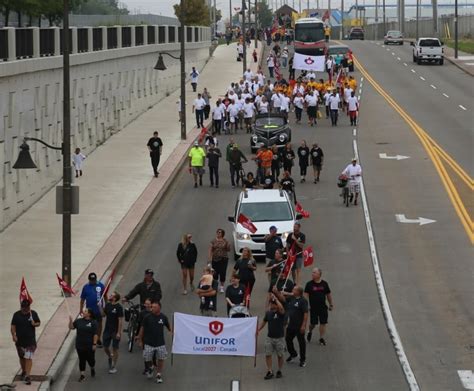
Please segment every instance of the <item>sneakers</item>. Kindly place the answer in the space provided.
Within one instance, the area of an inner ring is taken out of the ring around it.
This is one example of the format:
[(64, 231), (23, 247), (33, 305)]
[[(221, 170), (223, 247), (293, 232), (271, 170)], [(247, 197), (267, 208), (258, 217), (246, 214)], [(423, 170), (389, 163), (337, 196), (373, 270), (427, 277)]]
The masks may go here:
[(153, 377), (153, 371), (150, 369), (149, 368), (146, 372), (146, 375), (148, 379), (152, 379)]
[(29, 376), (25, 376), (24, 379), (24, 384), (29, 385), (31, 385), (31, 378)]
[(187, 290), (183, 290), (182, 294), (185, 295), (189, 294), (188, 293)]
[(307, 341), (310, 342), (312, 337), (312, 333), (310, 330), (307, 335)]
[(91, 377), (95, 377), (96, 374), (95, 369), (96, 368), (91, 368)]
[(83, 375), (81, 374), (78, 380), (78, 382), (83, 382), (85, 379), (85, 375)]
[(220, 293), (224, 293), (224, 288), (222, 284), (220, 287), (220, 291), (219, 289)]
[(299, 366), (303, 368), (306, 367), (306, 362), (304, 361), (300, 361)]
[(274, 375), (271, 371), (268, 371), (265, 376), (264, 379), (267, 380), (271, 379), (275, 376)]
[(282, 373), (279, 369), (276, 374), (276, 378), (281, 378), (282, 377)]
[(162, 377), (160, 373), (157, 373), (156, 378), (156, 383), (163, 383), (163, 381)]
[(290, 355), (286, 360), (287, 363), (290, 363), (291, 362), (299, 356), (295, 355), (295, 356)]
[(117, 373), (117, 369), (115, 367), (111, 367), (109, 370), (109, 374), (113, 374)]
[(319, 344), (323, 346), (326, 346), (326, 342), (324, 338), (320, 338), (319, 340)]

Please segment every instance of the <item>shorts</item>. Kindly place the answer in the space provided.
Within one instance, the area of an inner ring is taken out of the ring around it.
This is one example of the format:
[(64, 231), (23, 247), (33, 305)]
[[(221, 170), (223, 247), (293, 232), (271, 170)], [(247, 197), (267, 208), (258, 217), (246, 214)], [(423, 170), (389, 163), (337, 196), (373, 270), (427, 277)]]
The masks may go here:
[(182, 262), (184, 263), (180, 263), (181, 267), (181, 269), (194, 269), (195, 267), (195, 263), (190, 263)]
[(164, 360), (167, 358), (167, 354), (166, 345), (154, 347), (149, 345), (144, 345), (143, 355), (144, 361), (151, 361), (155, 358), (159, 360)]
[(109, 348), (112, 343), (112, 348), (117, 350), (119, 347), (120, 341), (121, 340), (116, 338), (116, 333), (104, 332), (102, 339), (102, 343), (104, 347), (105, 348)]
[(244, 121), (246, 125), (251, 125), (252, 118), (251, 117), (249, 118), (244, 118)]
[(194, 175), (203, 175), (204, 173), (205, 172), (203, 167), (192, 167), (192, 171)]
[(310, 308), (310, 324), (313, 325), (317, 325), (318, 323), (323, 325), (328, 323), (328, 311), (327, 307), (323, 307), (325, 308)]
[(352, 193), (359, 193), (360, 191), (360, 186), (359, 182), (353, 181), (349, 181), (349, 191)]
[(314, 163), (313, 168), (318, 171), (322, 171), (322, 164), (315, 164)]
[(307, 113), (308, 117), (312, 118), (316, 118), (317, 114), (317, 106), (308, 106), (307, 111)]
[(282, 336), (282, 338), (273, 338), (267, 337), (265, 341), (264, 347), (265, 355), (268, 356), (272, 355), (273, 353), (277, 354), (278, 357), (283, 357), (283, 356), (286, 351), (286, 347), (285, 340)]
[(303, 266), (303, 258), (300, 256), (299, 255), (296, 259), (293, 267), (292, 270), (299, 269), (301, 269)]
[(33, 358), (34, 353), (36, 349), (36, 345), (32, 345), (30, 346), (24, 347), (16, 346), (19, 358), (32, 360)]

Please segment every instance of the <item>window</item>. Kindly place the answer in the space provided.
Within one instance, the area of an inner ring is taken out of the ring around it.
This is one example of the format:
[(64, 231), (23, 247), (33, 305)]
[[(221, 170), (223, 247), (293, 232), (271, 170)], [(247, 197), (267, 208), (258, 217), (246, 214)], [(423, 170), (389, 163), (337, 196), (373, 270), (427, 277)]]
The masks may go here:
[(316, 25), (296, 25), (295, 30), (295, 40), (302, 42), (316, 42), (324, 40), (324, 30), (322, 24), (318, 24)]
[(293, 219), (290, 207), (287, 202), (264, 202), (262, 203), (242, 203), (240, 208), (240, 212), (254, 222), (260, 222), (264, 221), (268, 222), (275, 221), (288, 221)]
[(258, 118), (257, 117), (256, 122), (255, 126), (258, 127), (268, 127), (266, 126), (272, 127), (277, 126), (279, 127), (284, 125), (284, 119), (281, 117), (272, 117), (268, 116), (270, 117)]
[(436, 39), (423, 39), (425, 40), (420, 40), (419, 46), (424, 47), (440, 47), (440, 41)]

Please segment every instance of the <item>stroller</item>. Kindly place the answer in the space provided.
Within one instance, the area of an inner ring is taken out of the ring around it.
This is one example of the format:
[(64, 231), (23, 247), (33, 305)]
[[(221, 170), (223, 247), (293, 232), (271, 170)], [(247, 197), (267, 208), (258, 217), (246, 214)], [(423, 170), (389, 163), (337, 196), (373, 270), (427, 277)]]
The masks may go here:
[(240, 306), (235, 306), (230, 309), (229, 314), (229, 318), (243, 318), (250, 317), (250, 313), (248, 308), (246, 306), (238, 305)]
[(349, 179), (346, 175), (342, 174), (338, 177), (338, 179), (337, 186), (342, 189), (340, 196), (343, 197), (343, 202), (346, 206), (347, 208), (349, 205), (349, 197), (350, 199), (348, 183)]

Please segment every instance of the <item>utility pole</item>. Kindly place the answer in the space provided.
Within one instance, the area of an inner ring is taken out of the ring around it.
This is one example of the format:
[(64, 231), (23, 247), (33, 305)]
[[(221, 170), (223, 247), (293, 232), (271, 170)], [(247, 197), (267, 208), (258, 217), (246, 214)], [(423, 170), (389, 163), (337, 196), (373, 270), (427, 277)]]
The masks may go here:
[(420, 0), (416, 0), (416, 40), (418, 40), (419, 36), (419, 27), (420, 9)]
[(454, 26), (454, 56), (456, 60), (458, 57), (458, 0), (455, 0), (455, 7)]
[(379, 33), (378, 16), (378, 11), (379, 5), (378, 0), (375, 0), (375, 38), (377, 41)]
[(436, 0), (432, 0), (433, 16), (433, 28), (434, 36), (438, 36), (438, 1)]
[(186, 80), (185, 57), (185, 28), (186, 11), (185, 7), (187, 0), (180, 0), (180, 7), (181, 13), (180, 17), (181, 21), (180, 23), (181, 29), (179, 30), (180, 40), (180, 71), (181, 75), (180, 80), (180, 106), (181, 120), (180, 124), (181, 140), (186, 140), (187, 135), (186, 132), (186, 85), (185, 87)]
[(241, 29), (243, 45), (243, 73), (246, 71), (247, 67), (247, 59), (246, 40), (246, 35), (245, 16), (245, 9), (246, 7), (245, 0), (242, 0), (242, 29)]
[(382, 0), (383, 2), (382, 6), (383, 8), (383, 32), (385, 35), (386, 31), (386, 0)]
[(256, 50), (258, 47), (258, 43), (259, 27), (259, 9), (258, 0), (255, 0), (255, 14), (254, 12), (255, 18), (255, 40), (254, 42)]
[(232, 32), (232, 0), (229, 0), (229, 24), (230, 32)]
[(344, 39), (344, 0), (341, 0), (341, 23), (340, 36), (340, 40)]
[(216, 11), (217, 13), (216, 6), (216, 0), (214, 0), (213, 11), (213, 16), (214, 34), (214, 38), (218, 37), (217, 36), (217, 22)]

